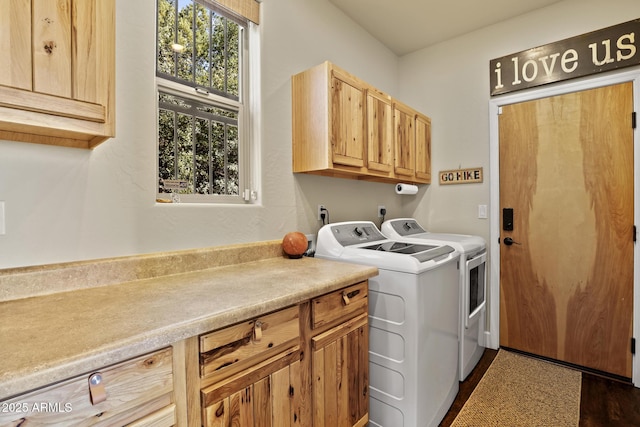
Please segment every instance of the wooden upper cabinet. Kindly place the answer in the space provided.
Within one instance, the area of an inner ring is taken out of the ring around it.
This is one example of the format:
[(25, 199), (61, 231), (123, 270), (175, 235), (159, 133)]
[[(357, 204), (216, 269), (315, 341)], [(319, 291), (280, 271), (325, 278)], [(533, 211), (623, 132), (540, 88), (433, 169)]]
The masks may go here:
[(115, 135), (115, 0), (8, 0), (0, 17), (0, 47), (8, 59), (0, 64), (0, 139), (85, 148), (91, 148)]
[[(426, 135), (416, 135), (417, 126), (416, 122), (417, 112), (329, 62), (325, 62), (308, 70), (292, 76), (292, 161), (293, 171), (330, 176), (392, 183), (401, 182), (430, 183), (430, 151), (430, 133), (428, 144), (423, 144)], [(421, 132), (427, 132), (431, 128), (420, 126)], [(418, 137), (422, 140), (420, 148), (415, 145)], [(416, 160), (418, 154), (422, 157)]]

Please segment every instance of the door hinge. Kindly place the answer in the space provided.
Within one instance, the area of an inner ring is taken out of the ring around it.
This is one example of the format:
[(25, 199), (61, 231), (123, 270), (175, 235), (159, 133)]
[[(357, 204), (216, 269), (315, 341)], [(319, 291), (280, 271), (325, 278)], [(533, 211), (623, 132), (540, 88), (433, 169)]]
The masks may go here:
[(633, 229), (633, 242), (635, 243), (637, 240), (637, 228), (634, 224)]
[(635, 338), (632, 337), (631, 340), (631, 349), (630, 347), (631, 353), (635, 355), (636, 351), (636, 342)]
[(637, 117), (636, 112), (632, 112), (632, 129), (636, 129), (637, 119)]

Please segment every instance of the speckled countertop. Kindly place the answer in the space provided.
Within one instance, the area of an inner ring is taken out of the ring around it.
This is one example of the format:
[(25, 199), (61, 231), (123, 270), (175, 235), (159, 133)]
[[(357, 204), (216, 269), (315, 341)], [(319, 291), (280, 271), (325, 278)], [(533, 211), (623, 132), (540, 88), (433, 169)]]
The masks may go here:
[[(281, 255), (280, 241), (252, 244), (132, 257), (6, 270), (0, 271), (0, 326), (0, 400), (17, 394), (94, 370), (164, 347), (181, 340), (265, 313), (289, 306), (376, 275), (377, 268), (312, 258), (290, 259)], [(94, 279), (101, 272), (110, 277), (103, 280)], [(64, 286), (57, 283), (61, 280), (66, 281)], [(47, 277), (56, 282), (53, 286)]]

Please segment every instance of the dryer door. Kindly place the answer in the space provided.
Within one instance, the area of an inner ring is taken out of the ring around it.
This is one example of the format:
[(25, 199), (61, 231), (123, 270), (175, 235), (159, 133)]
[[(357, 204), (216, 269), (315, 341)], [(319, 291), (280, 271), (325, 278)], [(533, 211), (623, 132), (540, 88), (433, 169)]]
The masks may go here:
[(481, 253), (466, 260), (465, 283), (465, 328), (468, 328), (476, 322), (485, 306), (486, 302), (486, 259), (487, 261), (486, 251)]

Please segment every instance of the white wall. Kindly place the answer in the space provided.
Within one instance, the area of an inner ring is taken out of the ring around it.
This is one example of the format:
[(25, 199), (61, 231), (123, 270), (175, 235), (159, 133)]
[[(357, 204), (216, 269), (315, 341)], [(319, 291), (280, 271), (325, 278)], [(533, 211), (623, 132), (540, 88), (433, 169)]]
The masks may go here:
[(262, 118), (263, 124), (261, 162), (262, 185), (260, 206), (163, 205), (155, 203), (155, 88), (154, 83), (155, 47), (155, 0), (116, 1), (117, 52), (116, 137), (91, 151), (31, 144), (0, 141), (0, 200), (5, 201), (6, 235), (0, 235), (0, 268), (115, 256), (281, 238), (289, 230), (317, 233), (316, 205), (321, 202), (329, 208), (332, 221), (360, 218), (375, 219), (377, 204), (384, 204), (392, 211), (399, 212), (408, 204), (393, 193), (393, 186), (311, 176), (294, 176), (291, 171), (291, 121), (290, 76), (328, 59), (393, 95), (397, 85), (397, 58), (327, 1), (269, 0), (263, 3)]
[[(488, 127), (489, 59), (640, 17), (640, 3), (636, 0), (567, 0), (555, 5), (406, 56), (399, 59), (327, 1), (271, 0), (263, 1), (262, 98), (261, 204), (257, 206), (156, 205), (155, 201), (155, 177), (154, 0), (117, 1), (117, 136), (91, 151), (0, 141), (0, 199), (6, 202), (6, 235), (0, 235), (0, 268), (282, 238), (291, 229), (315, 234), (320, 224), (315, 220), (317, 203), (327, 205), (332, 221), (367, 219), (376, 221), (376, 206), (384, 203), (390, 217), (415, 216), (433, 231), (457, 231), (481, 235), (489, 240), (489, 221), (477, 219), (477, 204), (489, 204), (489, 134)], [(417, 196), (396, 196), (391, 184), (371, 183), (291, 173), (291, 119), (290, 76), (327, 59), (432, 117), (433, 125), (433, 170), (483, 166), (485, 173), (485, 183), (441, 187), (436, 183), (422, 187)]]

